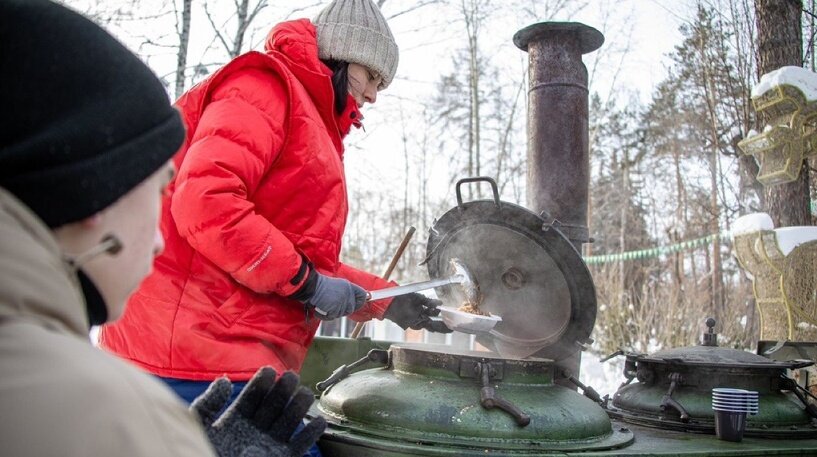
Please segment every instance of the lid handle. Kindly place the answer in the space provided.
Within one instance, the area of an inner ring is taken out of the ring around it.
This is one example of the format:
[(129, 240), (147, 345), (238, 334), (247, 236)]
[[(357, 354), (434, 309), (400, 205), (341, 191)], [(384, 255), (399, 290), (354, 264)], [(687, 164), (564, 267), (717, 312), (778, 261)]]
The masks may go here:
[(456, 195), (457, 199), (458, 207), (461, 207), (463, 203), (462, 199), (461, 190), (461, 185), (465, 183), (480, 182), (487, 182), (491, 185), (495, 203), (498, 209), (500, 206), (500, 202), (497, 184), (492, 178), (484, 176), (479, 177), (474, 177), (464, 178), (460, 180), (456, 183)]
[(702, 345), (707, 346), (718, 347), (717, 338), (717, 333), (714, 332), (714, 326), (716, 325), (716, 321), (713, 317), (708, 317), (705, 322), (705, 323), (708, 328), (708, 332), (703, 334), (703, 338)]

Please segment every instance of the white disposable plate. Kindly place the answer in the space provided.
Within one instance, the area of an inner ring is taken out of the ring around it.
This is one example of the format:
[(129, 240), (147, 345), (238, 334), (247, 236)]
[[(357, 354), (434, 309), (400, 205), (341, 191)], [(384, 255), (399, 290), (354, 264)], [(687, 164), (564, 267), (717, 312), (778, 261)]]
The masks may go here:
[(459, 311), (455, 308), (446, 306), (439, 306), (440, 316), (445, 324), (452, 330), (466, 333), (477, 334), (489, 332), (496, 324), (502, 320), (500, 316), (491, 315), (485, 316)]
[(713, 395), (717, 394), (736, 395), (750, 395), (757, 396), (758, 392), (741, 389), (731, 388), (713, 388), (712, 391)]
[(730, 393), (718, 392), (714, 392), (713, 391), (712, 396), (729, 397), (757, 397), (759, 393), (755, 392)]
[(717, 402), (713, 401), (711, 406), (722, 406), (726, 408), (753, 408), (757, 409), (758, 405), (757, 403), (729, 403)]
[(756, 399), (760, 397), (758, 395), (744, 394), (746, 395), (728, 394), (721, 394), (713, 393), (712, 398), (735, 399)]
[(720, 405), (713, 404), (712, 407), (715, 408), (743, 408), (756, 409), (759, 407), (756, 405), (726, 405), (718, 404)]
[(713, 399), (736, 400), (758, 400), (760, 396), (746, 395), (723, 395), (713, 394), (712, 397)]
[(760, 396), (754, 396), (750, 395), (746, 396), (731, 395), (723, 395), (713, 394), (712, 397), (713, 399), (734, 400), (758, 400)]
[(730, 398), (720, 397), (712, 397), (712, 401), (716, 401), (737, 402), (743, 403), (750, 402), (754, 402), (756, 403), (761, 400), (757, 397), (746, 397), (742, 398), (734, 397)]

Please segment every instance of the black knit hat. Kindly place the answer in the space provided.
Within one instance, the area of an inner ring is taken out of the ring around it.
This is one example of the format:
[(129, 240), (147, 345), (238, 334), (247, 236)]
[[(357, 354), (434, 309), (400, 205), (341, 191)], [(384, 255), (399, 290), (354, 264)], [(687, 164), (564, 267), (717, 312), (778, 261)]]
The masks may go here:
[(184, 127), (178, 112), (172, 107), (161, 83), (144, 63), (100, 27), (72, 10), (44, 0), (0, 0), (0, 180), (0, 184), (25, 203), (51, 227), (82, 220), (109, 206), (161, 167), (178, 149), (184, 138)]

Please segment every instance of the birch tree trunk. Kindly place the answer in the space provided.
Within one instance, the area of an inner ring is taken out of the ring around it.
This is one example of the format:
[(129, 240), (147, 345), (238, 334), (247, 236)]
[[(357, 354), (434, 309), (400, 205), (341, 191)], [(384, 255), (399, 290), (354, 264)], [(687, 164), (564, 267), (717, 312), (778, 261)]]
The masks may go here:
[[(468, 136), (469, 150), (468, 173), (472, 176), (481, 176), (480, 155), (481, 133), (480, 129), (482, 120), (480, 116), (480, 72), (478, 60), (478, 38), (481, 18), (480, 5), (480, 0), (469, 0), (467, 5), (466, 0), (462, 0), (461, 6), (466, 28), (468, 43), (469, 73), (468, 83), (470, 99), (469, 105), (469, 132)], [(477, 198), (481, 198), (481, 186), (476, 186)]]
[(237, 23), (235, 32), (232, 40), (226, 37), (227, 33), (217, 24), (217, 19), (221, 14), (215, 15), (210, 12), (209, 4), (206, 0), (203, 4), (204, 12), (213, 29), (216, 34), (216, 38), (221, 42), (231, 60), (241, 54), (246, 33), (260, 11), (267, 6), (267, 0), (257, 0), (257, 2), (251, 9), (249, 0), (237, 0), (234, 2), (235, 10), (235, 15)]
[(177, 63), (175, 77), (175, 88), (174, 92), (177, 99), (183, 94), (185, 87), (185, 79), (186, 81), (185, 71), (187, 64), (187, 57), (190, 34), (191, 11), (192, 7), (192, 0), (183, 0), (182, 5), (181, 27), (177, 28), (179, 36), (179, 48), (177, 54)]
[[(710, 203), (711, 219), (709, 233), (716, 234), (720, 232), (720, 210), (718, 184), (718, 157), (720, 153), (720, 142), (718, 134), (719, 124), (716, 110), (717, 96), (715, 83), (706, 49), (702, 42), (699, 49), (704, 80), (702, 81), (708, 114), (710, 119), (709, 124), (711, 143), (711, 154), (709, 159), (710, 189)], [(710, 300), (711, 310), (717, 318), (721, 317), (725, 306), (722, 293), (723, 283), (721, 268), (720, 239), (716, 236), (712, 246), (711, 291)]]

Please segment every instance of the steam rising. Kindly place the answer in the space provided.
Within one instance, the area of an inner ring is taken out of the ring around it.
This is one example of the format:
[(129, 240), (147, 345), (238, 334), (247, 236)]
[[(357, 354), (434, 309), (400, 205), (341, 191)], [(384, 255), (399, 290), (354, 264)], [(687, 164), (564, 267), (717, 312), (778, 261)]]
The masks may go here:
[[(500, 316), (504, 319), (496, 328), (496, 339), (524, 340), (524, 344), (542, 346), (557, 340), (569, 322), (571, 314), (571, 298), (567, 282), (552, 258), (536, 242), (522, 234), (502, 226), (484, 223), (470, 225), (454, 233), (441, 249), (437, 257), (441, 263), (457, 257), (468, 269), (481, 290), (483, 297), (481, 309)], [(458, 287), (446, 287), (440, 294), (446, 305), (459, 306), (467, 299)]]

